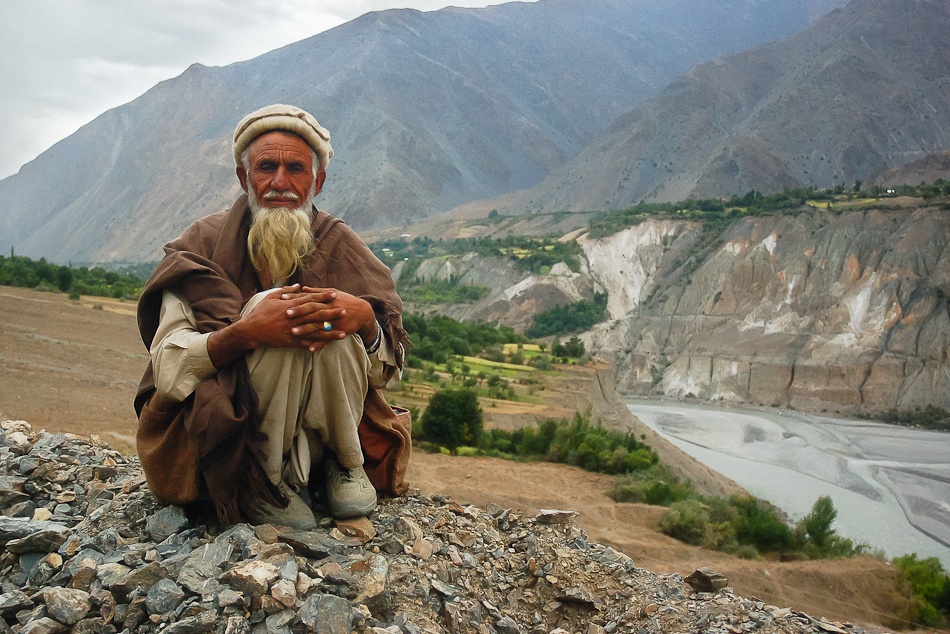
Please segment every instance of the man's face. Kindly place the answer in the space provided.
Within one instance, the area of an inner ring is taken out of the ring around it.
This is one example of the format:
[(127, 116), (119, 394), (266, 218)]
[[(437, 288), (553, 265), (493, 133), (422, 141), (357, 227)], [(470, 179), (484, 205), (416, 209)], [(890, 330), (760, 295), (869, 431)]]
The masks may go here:
[(249, 145), (247, 174), (242, 166), (236, 169), (244, 191), (252, 190), (260, 205), (266, 208), (299, 207), (314, 187), (314, 196), (321, 191), (326, 172), (318, 171), (314, 177), (313, 155), (310, 148), (305, 141), (296, 135), (279, 131), (262, 134)]

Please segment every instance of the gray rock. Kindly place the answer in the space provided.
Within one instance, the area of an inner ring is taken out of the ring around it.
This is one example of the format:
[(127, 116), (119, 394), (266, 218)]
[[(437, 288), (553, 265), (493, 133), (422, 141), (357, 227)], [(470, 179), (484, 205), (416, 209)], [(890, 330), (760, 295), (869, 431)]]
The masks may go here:
[(28, 498), (17, 503), (6, 506), (6, 514), (11, 517), (20, 517), (31, 518), (34, 514), (37, 508), (35, 503), (30, 499)]
[(28, 552), (41, 552), (48, 553), (56, 551), (66, 540), (69, 535), (69, 530), (67, 527), (58, 525), (49, 525), (49, 526), (21, 538), (11, 540), (7, 542), (6, 549), (10, 552), (21, 554)]
[(68, 625), (73, 625), (86, 616), (92, 606), (89, 593), (78, 589), (58, 588), (53, 588), (42, 592), (43, 599), (50, 617), (61, 623)]
[[(46, 553), (28, 553), (20, 557), (21, 565), (25, 570), (29, 570), (28, 575), (29, 585), (35, 588), (39, 588), (46, 585), (56, 574), (56, 570), (48, 560)], [(24, 562), (38, 555), (41, 557), (32, 564), (28, 564), (24, 565)]]
[(42, 617), (25, 624), (19, 632), (21, 634), (64, 634), (69, 631), (69, 627), (48, 617)]
[(214, 566), (211, 562), (198, 560), (194, 560), (189, 559), (182, 568), (177, 577), (179, 584), (190, 591), (196, 594), (201, 594), (205, 583), (210, 579), (215, 579), (220, 573), (220, 569)]
[(695, 571), (683, 580), (692, 587), (697, 592), (715, 592), (728, 586), (728, 580), (725, 576), (710, 568), (704, 567)]
[(146, 529), (150, 537), (156, 542), (161, 542), (185, 528), (189, 525), (189, 521), (181, 507), (175, 506), (167, 506), (148, 518), (146, 525)]
[(549, 509), (540, 509), (536, 519), (537, 523), (552, 525), (566, 524), (572, 521), (578, 514), (576, 511)]
[(11, 489), (0, 488), (0, 508), (7, 509), (14, 505), (29, 501), (30, 496), (22, 491), (15, 491)]
[(0, 616), (4, 617), (29, 608), (33, 606), (33, 602), (27, 594), (18, 590), (7, 592), (0, 594)]
[(202, 634), (211, 631), (217, 619), (215, 612), (211, 611), (207, 611), (194, 616), (182, 619), (174, 623), (163, 631), (164, 634)]
[(521, 630), (516, 621), (510, 617), (506, 616), (496, 622), (495, 626), (499, 633), (500, 634), (521, 634)]
[(235, 545), (228, 540), (219, 538), (211, 543), (204, 544), (190, 553), (186, 565), (201, 563), (210, 565), (214, 568), (220, 568), (229, 562), (235, 551)]
[[(97, 577), (103, 586), (110, 589), (131, 572), (130, 568), (122, 564), (114, 563), (103, 563), (97, 567)], [(74, 561), (80, 557), (76, 556)]]
[(278, 632), (284, 630), (288, 625), (296, 616), (294, 611), (289, 609), (284, 609), (268, 616), (265, 620), (266, 627), (268, 632)]
[(140, 594), (146, 594), (150, 588), (161, 579), (165, 577), (165, 573), (162, 567), (157, 563), (149, 563), (143, 567), (134, 569), (113, 584), (110, 588), (115, 595), (128, 595), (134, 591)]
[(322, 634), (348, 634), (351, 630), (351, 620), (350, 603), (342, 598), (331, 595), (320, 594), (308, 597), (297, 613), (297, 617), (306, 627), (308, 632), (316, 632)]
[(179, 585), (170, 579), (164, 578), (157, 581), (148, 591), (146, 597), (146, 608), (150, 614), (163, 614), (175, 611), (185, 598), (185, 593)]
[(218, 603), (220, 607), (236, 606), (242, 606), (247, 605), (243, 594), (229, 588), (225, 588), (218, 592), (217, 595)]
[(21, 539), (27, 536), (43, 530), (55, 530), (56, 527), (65, 528), (63, 525), (47, 521), (33, 520), (29, 518), (0, 516), (0, 545), (4, 545), (12, 540)]
[(449, 584), (445, 583), (438, 579), (434, 579), (432, 582), (432, 588), (444, 597), (450, 600), (453, 599), (459, 595), (459, 591), (454, 587)]
[(297, 554), (307, 557), (322, 559), (335, 554), (342, 554), (348, 550), (342, 543), (316, 531), (297, 531), (279, 536), (280, 541), (289, 544)]

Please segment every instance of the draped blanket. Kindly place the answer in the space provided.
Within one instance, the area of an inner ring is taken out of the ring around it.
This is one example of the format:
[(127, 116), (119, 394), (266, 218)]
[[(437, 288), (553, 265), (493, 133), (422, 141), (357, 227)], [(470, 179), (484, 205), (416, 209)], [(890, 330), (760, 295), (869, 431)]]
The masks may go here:
[[(133, 405), (139, 418), (137, 449), (150, 489), (163, 502), (184, 504), (211, 499), (222, 523), (228, 525), (242, 521), (249, 503), (258, 499), (283, 508), (288, 502), (264, 474), (261, 447), (260, 416), (243, 357), (200, 383), (196, 391), (181, 403), (157, 396), (150, 363), (145, 371)], [(247, 256), (247, 237), (251, 222), (245, 194), (241, 196), (229, 210), (200, 219), (165, 247), (165, 255), (146, 284), (138, 304), (138, 325), (144, 344), (150, 348), (159, 323), (163, 289), (170, 289), (186, 299), (193, 311), (199, 333), (214, 332), (239, 319), (244, 304), (259, 290), (259, 279)], [(401, 324), (401, 303), (388, 270), (348, 226), (323, 211), (313, 210), (314, 248), (291, 280), (306, 286), (337, 289), (368, 300), (397, 355), (397, 364), (401, 369), (404, 354), (412, 346)], [(378, 390), (369, 388), (359, 429), (366, 473), (380, 493), (398, 495), (406, 491), (405, 475), (411, 447), (409, 413), (392, 409)]]

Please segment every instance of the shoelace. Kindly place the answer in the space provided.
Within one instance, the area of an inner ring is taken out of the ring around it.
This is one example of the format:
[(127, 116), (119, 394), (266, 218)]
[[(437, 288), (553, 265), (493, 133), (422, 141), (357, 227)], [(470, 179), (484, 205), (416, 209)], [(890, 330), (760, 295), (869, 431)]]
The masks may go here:
[(344, 482), (351, 483), (357, 482), (357, 478), (353, 474), (352, 470), (341, 467), (338, 470), (340, 480)]

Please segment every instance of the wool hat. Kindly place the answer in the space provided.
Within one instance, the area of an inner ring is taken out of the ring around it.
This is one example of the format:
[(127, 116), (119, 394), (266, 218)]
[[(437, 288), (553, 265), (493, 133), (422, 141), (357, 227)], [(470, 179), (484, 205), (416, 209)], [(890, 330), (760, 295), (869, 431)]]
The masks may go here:
[(274, 104), (260, 109), (245, 116), (235, 129), (233, 137), (233, 154), (236, 165), (241, 165), (241, 155), (254, 139), (267, 132), (276, 131), (285, 131), (295, 134), (303, 139), (316, 153), (320, 170), (325, 170), (333, 154), (329, 132), (321, 126), (311, 114), (294, 106), (283, 104)]

